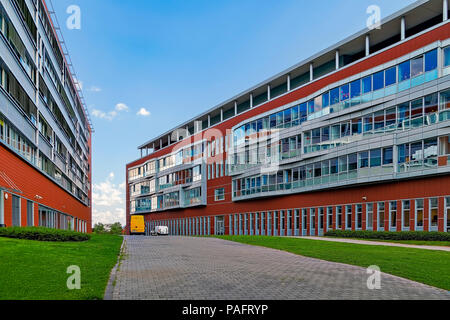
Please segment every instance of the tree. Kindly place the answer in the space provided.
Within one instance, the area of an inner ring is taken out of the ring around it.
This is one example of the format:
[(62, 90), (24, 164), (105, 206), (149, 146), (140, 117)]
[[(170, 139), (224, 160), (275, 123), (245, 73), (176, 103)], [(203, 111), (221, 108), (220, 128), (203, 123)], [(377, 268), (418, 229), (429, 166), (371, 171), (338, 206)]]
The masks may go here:
[(121, 223), (119, 222), (117, 222), (113, 224), (110, 227), (110, 233), (113, 234), (118, 234), (118, 235), (122, 234), (122, 228), (123, 230)]
[(94, 234), (95, 233), (105, 233), (106, 230), (104, 224), (100, 223), (96, 223), (93, 229)]

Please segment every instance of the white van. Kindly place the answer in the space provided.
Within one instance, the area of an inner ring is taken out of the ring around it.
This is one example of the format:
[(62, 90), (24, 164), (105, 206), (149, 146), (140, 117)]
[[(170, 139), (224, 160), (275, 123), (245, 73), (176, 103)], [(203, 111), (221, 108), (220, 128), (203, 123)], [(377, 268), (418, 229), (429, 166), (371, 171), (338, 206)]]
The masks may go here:
[(167, 226), (156, 226), (154, 232), (155, 234), (159, 236), (160, 235), (169, 235), (169, 231)]

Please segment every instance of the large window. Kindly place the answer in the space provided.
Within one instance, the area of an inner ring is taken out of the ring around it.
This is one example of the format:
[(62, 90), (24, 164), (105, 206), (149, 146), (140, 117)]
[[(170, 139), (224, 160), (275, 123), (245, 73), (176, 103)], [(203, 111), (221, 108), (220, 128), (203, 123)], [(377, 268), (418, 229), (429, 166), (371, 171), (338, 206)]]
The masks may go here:
[(384, 221), (385, 219), (385, 203), (383, 202), (379, 202), (377, 206), (377, 214), (378, 228), (379, 230), (383, 230), (385, 225)]
[(395, 201), (391, 201), (389, 204), (389, 213), (390, 227), (391, 229), (395, 229), (397, 226), (397, 202)]
[(450, 66), (450, 46), (444, 49), (444, 59), (443, 63), (444, 67), (446, 67)]
[(424, 200), (422, 199), (417, 199), (415, 202), (416, 221), (416, 230), (423, 230), (424, 220)]
[(430, 221), (430, 231), (436, 231), (438, 227), (438, 198), (430, 198), (429, 201), (429, 207), (430, 213), (429, 217)]
[(402, 225), (403, 229), (408, 230), (409, 230), (410, 224), (410, 202), (409, 200), (405, 200), (403, 201), (402, 202)]

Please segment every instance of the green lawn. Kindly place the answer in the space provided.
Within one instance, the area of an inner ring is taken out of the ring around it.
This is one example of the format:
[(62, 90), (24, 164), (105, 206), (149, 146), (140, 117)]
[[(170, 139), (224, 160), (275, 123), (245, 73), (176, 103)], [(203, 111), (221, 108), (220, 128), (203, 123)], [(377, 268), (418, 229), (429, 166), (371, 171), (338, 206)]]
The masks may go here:
[[(82, 300), (103, 299), (104, 292), (108, 281), (110, 272), (116, 263), (123, 237), (111, 235), (92, 235), (91, 240), (84, 242), (43, 242), (0, 238), (0, 300), (42, 300), (46, 299), (53, 300)], [(69, 290), (65, 284), (70, 274), (65, 273), (70, 265), (79, 265), (81, 272), (81, 290)]]
[[(389, 240), (371, 239), (355, 238), (354, 240), (372, 241), (377, 242), (399, 243), (402, 244), (418, 245), (429, 246), (445, 246), (450, 247), (450, 241), (430, 241), (410, 240)], [(339, 239), (354, 239), (352, 238), (336, 238)], [(333, 237), (328, 237), (331, 238)]]
[(450, 252), (398, 247), (375, 246), (314, 240), (296, 238), (278, 237), (256, 236), (215, 236), (218, 238), (247, 244), (267, 247), (287, 251), (299, 255), (364, 267), (375, 265), (379, 266), (382, 272), (391, 274), (444, 289), (450, 290)]

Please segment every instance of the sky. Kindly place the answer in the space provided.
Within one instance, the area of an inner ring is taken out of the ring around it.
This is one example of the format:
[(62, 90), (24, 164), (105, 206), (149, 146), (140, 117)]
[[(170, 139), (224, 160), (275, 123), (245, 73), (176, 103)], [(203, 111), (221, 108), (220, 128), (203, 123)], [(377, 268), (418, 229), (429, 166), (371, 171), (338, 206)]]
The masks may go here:
[[(381, 10), (381, 16), (385, 17), (415, 1), (409, 0), (332, 0), (320, 1), (298, 0), (188, 0), (51, 0), (86, 101), (95, 132), (93, 136), (93, 223), (125, 222), (125, 165), (140, 157), (138, 146), (214, 106), (359, 31), (366, 27), (368, 6), (377, 5)], [(71, 9), (74, 4), (80, 9), (80, 28), (68, 28), (67, 21), (74, 22)]]

